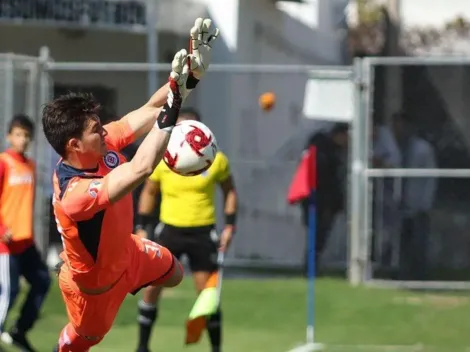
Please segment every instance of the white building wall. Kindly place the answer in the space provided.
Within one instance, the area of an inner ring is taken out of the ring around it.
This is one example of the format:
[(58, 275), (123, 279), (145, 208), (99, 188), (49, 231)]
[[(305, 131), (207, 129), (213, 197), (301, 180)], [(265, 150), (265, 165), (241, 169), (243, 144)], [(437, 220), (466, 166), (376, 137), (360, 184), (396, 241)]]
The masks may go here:
[[(0, 52), (10, 52), (37, 56), (41, 46), (49, 46), (52, 58), (56, 61), (76, 61), (81, 62), (85, 61), (108, 62), (142, 62), (146, 60), (146, 45), (145, 36), (127, 33), (98, 31), (65, 32), (55, 28), (25, 26), (1, 25)], [(53, 73), (53, 79), (57, 84), (98, 85), (114, 88), (117, 94), (117, 113), (122, 114), (137, 107), (145, 101), (147, 94), (146, 73), (129, 73), (101, 72), (76, 72), (63, 72)], [(160, 59), (167, 61), (176, 50), (188, 42), (169, 35), (162, 35), (160, 42)], [(71, 36), (75, 32), (75, 37)]]
[[(290, 65), (333, 65), (341, 63), (341, 46), (342, 34), (329, 31), (321, 31), (304, 24), (287, 13), (278, 9), (275, 0), (228, 0), (223, 2), (215, 0), (198, 0), (207, 3), (209, 14), (221, 31), (223, 40), (214, 47), (213, 60), (218, 63), (273, 64)], [(292, 115), (293, 111), (301, 111), (307, 74), (292, 75), (280, 72), (275, 74), (248, 74), (216, 73), (212, 72), (201, 85), (204, 89), (199, 91), (198, 98), (206, 116), (225, 116), (234, 124), (241, 122), (240, 116), (253, 115), (252, 121), (264, 114), (258, 107), (258, 97), (262, 92), (273, 91), (279, 97), (276, 108), (270, 115), (270, 122), (275, 123), (276, 139), (272, 134), (273, 128), (266, 132), (270, 143), (265, 143), (259, 135), (259, 144), (268, 151), (273, 150), (273, 143), (281, 144), (290, 137), (292, 125), (285, 117)], [(226, 122), (214, 117), (213, 127), (227, 144), (231, 152), (235, 153), (237, 143), (242, 140), (239, 130), (236, 126), (227, 130)], [(204, 104), (213, 96), (217, 96), (217, 104)], [(246, 157), (246, 149), (241, 152)], [(230, 10), (238, 7), (238, 11)], [(264, 130), (257, 126), (258, 131)], [(264, 155), (266, 151), (260, 151)]]
[[(277, 73), (209, 73), (198, 94), (199, 105), (208, 124), (214, 131), (221, 146), (231, 158), (240, 197), (240, 219), (237, 238), (233, 245), (232, 256), (249, 259), (264, 258), (279, 264), (301, 264), (303, 259), (305, 236), (299, 217), (298, 208), (286, 205), (286, 192), (297, 161), (287, 155), (279, 155), (278, 150), (291, 143), (297, 144), (297, 148), (302, 148), (304, 141), (295, 140), (298, 134), (312, 129), (312, 123), (303, 118), (302, 113), (305, 85), (308, 78), (307, 73), (291, 74), (281, 71)], [(275, 2), (270, 0), (234, 0), (226, 2), (205, 0), (210, 3), (209, 14), (222, 31), (222, 36), (226, 38), (223, 43), (218, 43), (214, 50), (214, 62), (229, 63), (295, 65), (333, 65), (341, 63), (341, 36), (331, 31), (322, 31), (300, 21), (293, 16), (279, 9)], [(270, 112), (262, 111), (258, 105), (259, 95), (268, 91), (274, 92), (277, 97), (276, 107)], [(232, 7), (234, 1), (238, 2), (238, 14), (223, 9), (227, 6)], [(236, 15), (238, 30), (232, 30)], [(324, 21), (332, 26), (333, 21)], [(230, 26), (224, 27), (224, 23), (230, 23)], [(299, 149), (294, 158), (301, 153)], [(234, 42), (236, 50), (232, 50)]]

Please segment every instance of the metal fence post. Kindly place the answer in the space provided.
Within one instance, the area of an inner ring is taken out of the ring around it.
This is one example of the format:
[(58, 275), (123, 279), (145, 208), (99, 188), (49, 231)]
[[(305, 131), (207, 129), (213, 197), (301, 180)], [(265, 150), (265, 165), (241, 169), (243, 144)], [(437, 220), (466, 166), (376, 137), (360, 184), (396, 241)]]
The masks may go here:
[(370, 63), (368, 58), (362, 59), (362, 79), (366, 88), (362, 97), (362, 101), (363, 107), (361, 117), (361, 134), (360, 139), (362, 143), (362, 154), (364, 169), (361, 177), (362, 179), (361, 185), (363, 202), (360, 210), (363, 216), (361, 233), (362, 238), (361, 245), (361, 262), (363, 263), (362, 270), (362, 278), (363, 282), (371, 278), (372, 272), (371, 254), (372, 234), (372, 208), (373, 186), (366, 171), (369, 167), (371, 158), (370, 157), (372, 145), (371, 142), (371, 137), (373, 106), (374, 82), (374, 70)]
[(46, 68), (47, 64), (50, 60), (48, 47), (42, 47), (40, 50), (39, 61), (36, 63), (37, 77), (36, 85), (38, 94), (35, 107), (38, 122), (37, 131), (37, 141), (38, 149), (37, 153), (40, 157), (37, 161), (38, 168), (37, 173), (36, 201), (35, 206), (35, 226), (36, 240), (41, 251), (43, 258), (47, 258), (47, 254), (49, 239), (49, 204), (48, 202), (49, 196), (48, 192), (52, 191), (52, 179), (50, 167), (51, 153), (50, 147), (43, 132), (41, 121), (42, 111), (42, 106), (50, 99), (50, 91), (48, 75)]
[(4, 87), (4, 95), (5, 93), (4, 102), (5, 104), (3, 114), (4, 112), (3, 121), (3, 133), (2, 138), (3, 140), (2, 149), (6, 149), (8, 145), (5, 137), (7, 133), (8, 129), (8, 125), (10, 120), (13, 116), (14, 112), (14, 68), (13, 59), (8, 55), (5, 62)]
[(361, 232), (362, 228), (360, 211), (362, 202), (361, 199), (361, 180), (365, 166), (363, 163), (361, 150), (362, 145), (361, 140), (361, 129), (362, 125), (361, 120), (364, 116), (362, 98), (364, 84), (362, 78), (362, 60), (358, 58), (354, 60), (353, 72), (355, 88), (355, 113), (351, 125), (351, 135), (352, 139), (351, 148), (351, 185), (349, 190), (350, 194), (350, 211), (349, 209), (350, 223), (349, 256), (348, 274), (349, 280), (352, 285), (359, 285), (362, 281), (360, 256), (361, 236)]

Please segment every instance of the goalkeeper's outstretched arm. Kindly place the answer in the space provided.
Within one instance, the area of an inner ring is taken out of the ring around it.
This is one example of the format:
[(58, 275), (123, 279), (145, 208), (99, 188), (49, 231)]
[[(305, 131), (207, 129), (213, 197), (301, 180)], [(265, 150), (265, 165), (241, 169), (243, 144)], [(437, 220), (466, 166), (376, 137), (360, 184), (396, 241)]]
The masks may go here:
[(147, 178), (153, 171), (162, 158), (167, 146), (171, 132), (177, 120), (182, 102), (189, 70), (186, 60), (186, 53), (179, 52), (175, 56), (170, 77), (170, 81), (167, 101), (162, 108), (145, 107), (145, 111), (148, 116), (140, 115), (141, 120), (150, 117), (157, 121), (139, 147), (135, 155), (129, 163), (125, 163), (112, 170), (105, 178), (104, 183), (107, 187), (108, 195), (110, 201), (115, 202), (133, 190)]
[(150, 116), (145, 112), (157, 108), (161, 108), (167, 101), (167, 95), (169, 88), (169, 83), (167, 83), (158, 89), (148, 101), (147, 103), (140, 108), (131, 112), (122, 118), (127, 120), (130, 126), (136, 139), (141, 137), (148, 133), (151, 129), (155, 122), (155, 116)]
[[(185, 84), (185, 90), (182, 92), (184, 101), (190, 93), (196, 86), (199, 81), (208, 69), (211, 61), (211, 53), (212, 47), (219, 35), (219, 28), (212, 28), (212, 23), (210, 19), (197, 18), (190, 32), (190, 55), (188, 56), (186, 50), (181, 50), (177, 55), (184, 55), (188, 62), (190, 73), (189, 78)], [(167, 102), (167, 92), (169, 88), (169, 83), (164, 85), (140, 108), (131, 112), (123, 117), (128, 123), (135, 138), (138, 139), (150, 131), (155, 121), (155, 117), (147, 113), (149, 109), (162, 107)]]
[[(141, 107), (125, 115), (122, 119), (125, 120), (130, 127), (135, 139), (138, 139), (146, 134), (150, 131), (156, 120), (156, 116), (148, 113), (154, 109), (163, 107), (167, 101), (168, 91), (170, 88), (169, 83), (166, 83), (154, 93), (150, 99)], [(176, 54), (172, 64), (172, 68), (176, 64), (174, 60), (186, 60), (187, 56), (187, 52), (183, 49)], [(190, 92), (189, 90), (186, 94), (187, 89), (185, 89), (183, 99), (184, 100)]]

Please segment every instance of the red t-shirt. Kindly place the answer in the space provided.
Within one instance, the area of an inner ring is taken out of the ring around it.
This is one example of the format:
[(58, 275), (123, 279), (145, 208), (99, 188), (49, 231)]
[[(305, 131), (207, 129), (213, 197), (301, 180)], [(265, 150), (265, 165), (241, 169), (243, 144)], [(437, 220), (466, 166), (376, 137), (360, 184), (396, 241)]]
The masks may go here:
[(3, 236), (7, 231), (11, 231), (12, 235), (12, 239), (8, 244), (0, 243), (0, 253), (8, 253), (16, 254), (21, 253), (34, 244), (33, 233), (34, 204), (35, 184), (35, 168), (34, 163), (23, 155), (17, 153), (12, 150), (8, 150), (0, 155), (0, 236)]

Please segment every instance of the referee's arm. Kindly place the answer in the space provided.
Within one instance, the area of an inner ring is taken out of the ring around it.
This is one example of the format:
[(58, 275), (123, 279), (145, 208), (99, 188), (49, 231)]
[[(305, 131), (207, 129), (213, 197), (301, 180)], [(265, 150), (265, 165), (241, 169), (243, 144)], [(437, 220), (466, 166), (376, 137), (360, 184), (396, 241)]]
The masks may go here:
[(147, 179), (145, 183), (142, 191), (140, 195), (138, 206), (138, 214), (136, 224), (136, 234), (141, 237), (148, 238), (149, 231), (149, 227), (153, 224), (154, 220), (154, 216), (153, 216), (155, 208), (158, 193), (160, 192), (160, 184), (151, 179)]
[(224, 201), (225, 226), (221, 234), (220, 239), (220, 246), (219, 250), (224, 251), (227, 249), (231, 242), (235, 231), (236, 220), (238, 203), (236, 190), (232, 175), (230, 174), (228, 177), (219, 182), (221, 188), (223, 193)]
[[(220, 182), (220, 186), (222, 190), (224, 199), (224, 212), (226, 216), (234, 215), (237, 211), (237, 195), (232, 175), (229, 175), (226, 179)], [(231, 223), (230, 225), (235, 225), (235, 223)]]

